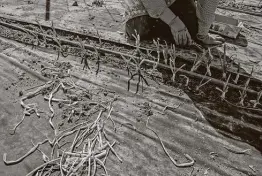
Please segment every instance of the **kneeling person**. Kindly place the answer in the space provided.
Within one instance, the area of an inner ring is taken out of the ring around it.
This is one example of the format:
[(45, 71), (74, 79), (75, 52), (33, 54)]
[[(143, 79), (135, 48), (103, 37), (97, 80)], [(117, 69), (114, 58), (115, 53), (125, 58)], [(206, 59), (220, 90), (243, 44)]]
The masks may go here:
[(137, 31), (141, 38), (148, 39), (160, 37), (166, 39), (170, 38), (172, 35), (176, 45), (190, 45), (193, 40), (202, 44), (207, 45), (214, 45), (221, 44), (224, 40), (220, 37), (214, 38), (208, 35), (209, 29), (214, 20), (215, 16), (215, 11), (219, 0), (199, 0), (196, 7), (194, 0), (125, 0), (128, 7), (127, 16), (128, 14), (128, 20), (126, 24), (126, 34), (130, 37)]

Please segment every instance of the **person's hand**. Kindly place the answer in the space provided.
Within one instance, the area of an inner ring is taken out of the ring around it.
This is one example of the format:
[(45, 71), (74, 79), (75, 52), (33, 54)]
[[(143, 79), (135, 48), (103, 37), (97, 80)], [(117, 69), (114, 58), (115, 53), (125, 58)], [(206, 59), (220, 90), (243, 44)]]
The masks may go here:
[(187, 45), (191, 45), (192, 39), (191, 41), (191, 37), (186, 27), (183, 22), (178, 18), (180, 17), (176, 17), (174, 20), (173, 19), (169, 25), (173, 36), (175, 41), (175, 44), (178, 45), (184, 46)]
[(200, 43), (201, 41), (201, 44), (206, 45), (219, 45), (224, 43), (225, 41), (225, 39), (219, 36), (212, 36), (208, 34), (206, 35), (197, 35), (197, 39)]

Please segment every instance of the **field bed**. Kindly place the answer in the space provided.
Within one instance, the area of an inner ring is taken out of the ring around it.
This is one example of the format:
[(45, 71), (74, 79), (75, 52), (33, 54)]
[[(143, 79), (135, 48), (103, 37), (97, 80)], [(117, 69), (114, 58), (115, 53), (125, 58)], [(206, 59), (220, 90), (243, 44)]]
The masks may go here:
[[(127, 69), (130, 78), (127, 83), (128, 90), (133, 79), (136, 80), (136, 92), (138, 92), (141, 86), (143, 91), (143, 83), (147, 84), (147, 77), (151, 77), (155, 80), (161, 81), (162, 80), (166, 83), (177, 86), (182, 86), (184, 90), (188, 92), (196, 102), (213, 102), (209, 108), (224, 112), (228, 109), (235, 108), (227, 114), (237, 116), (242, 115), (242, 110), (249, 112), (249, 122), (252, 124), (260, 123), (261, 119), (255, 117), (261, 115), (261, 82), (253, 78), (252, 74), (242, 74), (239, 65), (238, 72), (233, 71), (234, 65), (231, 61), (225, 54), (221, 56), (221, 53), (215, 53), (220, 56), (220, 68), (216, 66), (212, 65), (213, 60), (216, 60), (210, 50), (203, 50), (203, 53), (198, 53), (194, 60), (186, 55), (183, 50), (173, 50), (160, 44), (155, 43), (155, 47), (148, 48), (137, 46), (128, 45), (69, 31), (66, 31), (61, 29), (18, 21), (11, 19), (2, 18), (2, 36), (27, 44), (55, 50), (58, 54), (57, 60), (61, 56), (67, 57), (69, 55), (80, 57), (84, 68), (89, 68), (88, 62), (95, 59), (98, 65), (96, 72), (98, 73), (100, 68), (100, 64), (104, 62), (112, 62), (119, 67), (123, 69)], [(260, 137), (260, 132), (255, 130), (253, 135), (255, 139)], [(177, 55), (172, 55), (172, 50), (181, 54)], [(164, 52), (168, 53), (166, 57)], [(224, 52), (226, 54), (226, 47)], [(111, 57), (113, 55), (118, 57)]]
[[(164, 65), (163, 63), (164, 59), (166, 63), (171, 62), (167, 59), (171, 58), (170, 52), (172, 48), (167, 45), (162, 45), (159, 43), (155, 43), (155, 48), (152, 47), (148, 48), (141, 48), (139, 42), (139, 46), (134, 46), (101, 39), (101, 38), (92, 37), (87, 35), (40, 25), (32, 24), (11, 19), (8, 19), (1, 17), (3, 27), (2, 32), (2, 36), (32, 45), (46, 47), (55, 49), (58, 53), (58, 59), (60, 54), (64, 55), (75, 55), (83, 58), (82, 62), (87, 57), (91, 56), (86, 49), (93, 51), (97, 51), (103, 54), (112, 54), (123, 58), (124, 57), (131, 58), (140, 63), (143, 59), (146, 64), (157, 65), (152, 68), (156, 70), (158, 66), (171, 71), (170, 64)], [(194, 59), (192, 58), (181, 50), (174, 48), (179, 53), (177, 61), (178, 65), (175, 64), (173, 70), (195, 77), (199, 79), (208, 80), (216, 84), (223, 85), (228, 84), (229, 87), (241, 90), (245, 90), (249, 93), (256, 94), (260, 93), (259, 85), (261, 85), (261, 81), (253, 78), (252, 75), (244, 74), (240, 73), (240, 65), (237, 72), (233, 70), (234, 66), (230, 59), (226, 55), (226, 45), (223, 53), (225, 54), (217, 53), (215, 54), (220, 55), (220, 68), (212, 64), (214, 57), (211, 51), (205, 50), (203, 48), (203, 53), (196, 53)], [(227, 74), (235, 78), (237, 84), (239, 82), (244, 86), (239, 86), (230, 82), (225, 83), (226, 76)], [(140, 58), (136, 56), (138, 51), (145, 55)], [(246, 87), (242, 84), (246, 81), (248, 81)], [(20, 32), (17, 33), (10, 30), (17, 30)], [(184, 68), (181, 68), (182, 64), (186, 64)], [(211, 76), (214, 72), (213, 79)], [(220, 80), (223, 77), (224, 81)], [(177, 55), (173, 57), (176, 59)], [(50, 44), (46, 42), (51, 42)]]

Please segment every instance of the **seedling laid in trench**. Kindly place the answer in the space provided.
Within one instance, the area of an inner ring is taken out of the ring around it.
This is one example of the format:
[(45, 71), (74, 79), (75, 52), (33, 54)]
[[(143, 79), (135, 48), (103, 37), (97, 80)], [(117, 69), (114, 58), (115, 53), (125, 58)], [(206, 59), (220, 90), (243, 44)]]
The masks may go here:
[(220, 61), (222, 69), (222, 79), (225, 80), (226, 80), (226, 76), (229, 68), (231, 67), (234, 62), (234, 59), (231, 58), (236, 55), (233, 55), (229, 58), (233, 60), (232, 61), (228, 63), (226, 57), (226, 44), (224, 44), (224, 50), (223, 57), (219, 54)]
[(142, 92), (143, 90), (143, 82), (145, 82), (148, 87), (149, 85), (147, 81), (142, 73), (142, 67), (141, 67), (144, 62), (144, 59), (143, 59), (139, 61), (134, 60), (136, 59), (132, 59), (134, 62), (136, 66), (135, 74), (134, 72), (133, 74), (130, 70), (130, 74), (131, 74), (129, 81), (128, 79), (128, 92), (130, 89), (130, 81), (136, 77), (137, 75), (138, 79), (137, 86), (136, 85), (137, 89), (136, 87), (136, 93), (138, 93), (139, 89), (140, 83), (142, 83)]
[[(168, 62), (169, 58), (168, 59), (169, 55), (168, 57), (169, 49), (169, 48), (166, 41), (165, 40), (165, 45), (163, 47), (162, 53), (164, 58), (164, 62), (167, 66)], [(172, 44), (171, 47), (172, 49)]]
[(258, 106), (256, 105), (261, 105), (260, 101), (262, 96), (262, 91), (260, 91), (257, 96), (257, 99), (256, 100), (252, 100), (249, 102), (254, 102), (253, 108), (256, 108)]
[(220, 97), (221, 97), (222, 101), (223, 100), (226, 98), (226, 94), (228, 91), (228, 86), (231, 75), (231, 73), (228, 77), (226, 82), (225, 82), (222, 91), (220, 88), (216, 87), (216, 90), (220, 91), (222, 93)]
[(90, 71), (90, 68), (88, 62), (88, 57), (89, 57), (93, 54), (89, 52), (85, 49), (85, 47), (84, 42), (78, 37), (77, 39), (79, 43), (81, 50), (80, 56), (82, 60), (81, 59), (81, 64), (84, 64), (83, 69), (83, 70), (87, 67)]
[(60, 55), (60, 53), (63, 57), (67, 57), (68, 55), (68, 53), (64, 50), (67, 49), (63, 46), (62, 45), (57, 33), (56, 34), (56, 29), (55, 31), (53, 20), (52, 22), (52, 26), (51, 24), (52, 32), (53, 40), (56, 44), (56, 45), (55, 47), (58, 52), (58, 55), (56, 60), (58, 60)]
[(214, 59), (213, 54), (212, 56), (211, 50), (212, 49), (208, 48), (208, 56), (207, 56), (205, 61), (204, 59), (206, 66), (206, 68), (208, 76), (212, 76), (211, 69), (210, 70), (212, 61)]
[(242, 92), (240, 91), (239, 90), (240, 96), (240, 100), (239, 104), (242, 106), (244, 106), (244, 101), (247, 95), (247, 91), (251, 78), (253, 74), (254, 68), (252, 68), (251, 72), (245, 84), (244, 88)]
[(235, 79), (232, 81), (236, 84), (237, 84), (240, 76), (240, 69), (241, 67), (239, 62), (238, 67), (237, 74)]
[(157, 69), (158, 64), (160, 60), (160, 52), (161, 54), (159, 39), (160, 41), (159, 37), (157, 40), (153, 40), (153, 42), (155, 45), (157, 49), (157, 58), (153, 57), (154, 60), (156, 64), (153, 66), (153, 71)]
[(206, 55), (208, 51), (209, 50), (204, 50), (200, 57), (195, 57), (195, 59), (192, 67), (191, 70), (193, 72), (197, 70), (203, 61), (203, 60)]
[[(43, 42), (41, 43), (40, 41), (40, 46), (42, 47), (46, 47), (47, 45), (47, 40), (46, 35), (43, 35)], [(42, 34), (46, 34), (46, 33), (43, 29), (41, 25), (37, 19), (36, 21)], [(43, 45), (42, 46), (42, 44), (43, 44)]]
[[(145, 82), (147, 86), (149, 85), (147, 81), (143, 75), (142, 72), (142, 64), (144, 64), (144, 60), (143, 57), (145, 56), (140, 56), (139, 58), (131, 57), (128, 59), (126, 59), (122, 54), (121, 56), (125, 61), (127, 66), (128, 74), (129, 75), (130, 73), (130, 79), (128, 81), (128, 92), (130, 89), (130, 84), (131, 80), (133, 80), (137, 75), (138, 79), (136, 91), (137, 94), (139, 90), (140, 82), (142, 85), (142, 92), (143, 90), (143, 83)], [(136, 39), (136, 54), (143, 55), (140, 52), (140, 37), (135, 30), (136, 33), (137, 34), (132, 36)], [(130, 64), (132, 63), (134, 64), (136, 68), (135, 69), (135, 73), (132, 73), (132, 71), (130, 69), (129, 63)]]
[(186, 64), (184, 64), (178, 68), (176, 66), (176, 56), (175, 49), (175, 45), (172, 45), (172, 46), (169, 52), (170, 57), (169, 64), (170, 69), (173, 75), (172, 76), (171, 80), (174, 82), (175, 82), (176, 75), (178, 71), (182, 69), (182, 68), (186, 66)]
[[(210, 79), (203, 83), (204, 79), (204, 77), (203, 77), (200, 83), (196, 88), (196, 91), (199, 91), (201, 87), (202, 87), (207, 84), (212, 80)], [(205, 77), (208, 73), (208, 70), (205, 75)]]
[(140, 41), (140, 36), (135, 29), (135, 36), (133, 33), (132, 36), (135, 40), (136, 42), (135, 43), (136, 49), (134, 55), (139, 55), (140, 54), (140, 50), (141, 42), (140, 44), (141, 39)]
[(188, 77), (185, 75), (179, 75), (179, 77), (181, 77), (185, 79), (186, 81), (185, 86), (188, 87), (190, 79), (189, 81), (189, 77)]
[(154, 80), (153, 74), (155, 70), (156, 72), (159, 63), (160, 61), (160, 51), (161, 53), (160, 49), (160, 45), (159, 40), (158, 38), (156, 42), (156, 40), (153, 40), (153, 42), (155, 45), (157, 49), (157, 57), (154, 57), (148, 49), (147, 51), (147, 55), (144, 57), (150, 57), (148, 58), (153, 59), (154, 62), (153, 67), (151, 71), (150, 75)]
[[(93, 55), (97, 61), (96, 62), (97, 66), (96, 75), (98, 75), (100, 68), (101, 57), (100, 53), (99, 53), (97, 48), (96, 48), (95, 44), (93, 44), (93, 48), (95, 52), (94, 53)], [(99, 39), (99, 49), (101, 49), (103, 45), (101, 37), (97, 28), (95, 24), (93, 24), (94, 27), (96, 31), (97, 35)], [(91, 44), (93, 43), (87, 38), (86, 38), (90, 43)]]

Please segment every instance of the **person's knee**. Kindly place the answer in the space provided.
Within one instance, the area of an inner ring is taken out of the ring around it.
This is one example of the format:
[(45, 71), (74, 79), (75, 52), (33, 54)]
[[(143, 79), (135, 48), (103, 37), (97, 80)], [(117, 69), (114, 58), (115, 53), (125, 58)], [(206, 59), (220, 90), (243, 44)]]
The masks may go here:
[(144, 38), (149, 34), (150, 28), (149, 24), (149, 20), (147, 16), (140, 16), (131, 19), (126, 22), (125, 30), (128, 37), (134, 39), (133, 35), (138, 35), (141, 37), (139, 38)]

